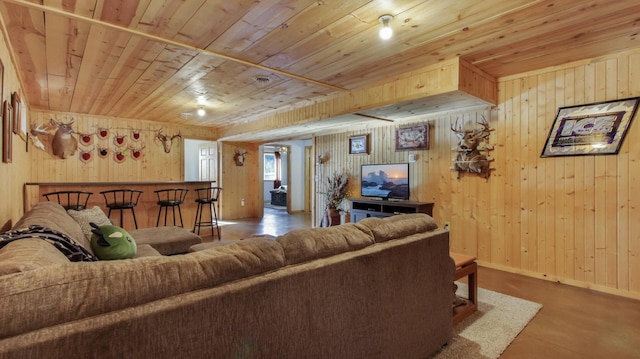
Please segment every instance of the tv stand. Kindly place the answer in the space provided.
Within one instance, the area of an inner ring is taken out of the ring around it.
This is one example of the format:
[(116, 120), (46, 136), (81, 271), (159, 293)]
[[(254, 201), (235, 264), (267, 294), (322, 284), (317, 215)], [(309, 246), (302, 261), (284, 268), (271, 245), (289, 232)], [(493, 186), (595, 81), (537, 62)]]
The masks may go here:
[(397, 200), (392, 201), (375, 199), (359, 198), (351, 198), (351, 213), (350, 222), (357, 222), (368, 217), (377, 217), (379, 218), (391, 216), (399, 214), (416, 213), (425, 213), (432, 216), (433, 208), (433, 203)]

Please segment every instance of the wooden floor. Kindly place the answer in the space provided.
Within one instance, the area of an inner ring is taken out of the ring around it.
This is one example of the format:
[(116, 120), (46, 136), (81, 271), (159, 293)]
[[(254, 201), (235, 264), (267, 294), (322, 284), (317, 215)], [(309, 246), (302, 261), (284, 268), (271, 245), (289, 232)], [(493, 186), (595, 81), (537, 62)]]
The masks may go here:
[[(640, 301), (620, 297), (496, 270), (480, 267), (478, 274), (479, 287), (537, 302), (543, 304), (543, 308), (505, 351), (500, 358), (604, 358), (609, 359), (640, 358)], [(310, 228), (310, 216), (302, 213), (288, 215), (284, 212), (266, 208), (264, 218), (224, 222), (222, 226), (222, 239), (234, 239), (245, 238), (253, 234), (261, 234), (280, 235), (296, 228)]]

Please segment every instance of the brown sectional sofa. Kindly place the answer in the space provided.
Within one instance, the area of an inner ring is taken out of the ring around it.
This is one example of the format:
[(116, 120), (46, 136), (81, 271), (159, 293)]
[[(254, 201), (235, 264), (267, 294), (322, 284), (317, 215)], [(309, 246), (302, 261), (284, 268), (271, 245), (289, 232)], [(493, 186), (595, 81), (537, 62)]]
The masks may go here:
[[(431, 217), (422, 213), (379, 219), (375, 218), (329, 228), (296, 230), (274, 239), (252, 238), (183, 255), (163, 256), (154, 255), (127, 260), (88, 262), (70, 262), (50, 244), (40, 239), (19, 239), (0, 249), (0, 358), (401, 358), (426, 358), (450, 339), (452, 334), (451, 305), (454, 265), (449, 256), (448, 232), (438, 229)], [(52, 212), (50, 225), (76, 239), (77, 229), (53, 205), (45, 205)], [(31, 211), (17, 225), (28, 223)]]

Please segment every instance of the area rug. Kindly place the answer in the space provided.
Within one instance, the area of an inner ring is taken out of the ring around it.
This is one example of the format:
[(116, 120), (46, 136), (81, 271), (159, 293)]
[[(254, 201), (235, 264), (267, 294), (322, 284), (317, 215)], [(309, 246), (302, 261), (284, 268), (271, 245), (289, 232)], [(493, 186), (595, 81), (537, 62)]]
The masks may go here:
[[(444, 349), (433, 357), (438, 359), (483, 358), (498, 358), (501, 354), (533, 318), (542, 307), (541, 304), (483, 289), (478, 287), (478, 311), (454, 326), (454, 334), (452, 339)], [(458, 286), (458, 293), (466, 297), (467, 289), (466, 284), (457, 282)]]

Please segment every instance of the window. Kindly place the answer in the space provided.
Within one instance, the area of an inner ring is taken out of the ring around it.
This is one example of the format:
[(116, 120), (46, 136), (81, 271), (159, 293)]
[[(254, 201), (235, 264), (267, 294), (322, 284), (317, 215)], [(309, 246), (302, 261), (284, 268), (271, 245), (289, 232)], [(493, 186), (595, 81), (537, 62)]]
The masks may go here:
[(264, 156), (264, 180), (266, 180), (271, 181), (276, 180), (276, 158), (274, 153), (265, 153)]

